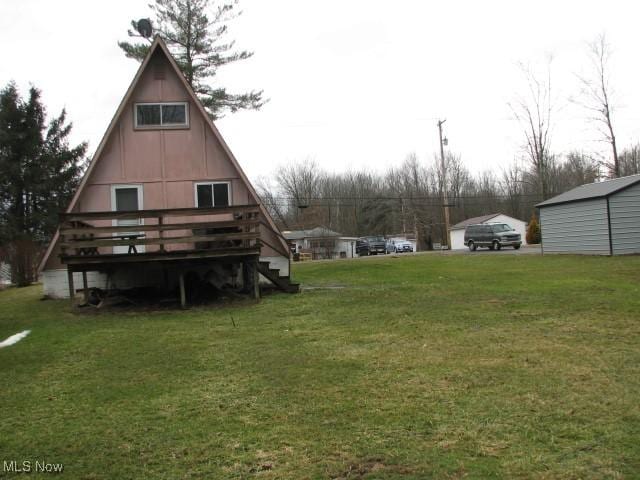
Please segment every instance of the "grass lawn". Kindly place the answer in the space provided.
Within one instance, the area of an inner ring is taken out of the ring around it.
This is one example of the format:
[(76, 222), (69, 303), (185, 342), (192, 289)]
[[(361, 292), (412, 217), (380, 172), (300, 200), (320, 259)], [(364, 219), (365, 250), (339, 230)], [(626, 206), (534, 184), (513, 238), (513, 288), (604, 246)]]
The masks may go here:
[(601, 257), (474, 255), (450, 256), (426, 255), (295, 265), (294, 276), (306, 286), (345, 286), (268, 296), (260, 303), (177, 311), (72, 314), (65, 301), (40, 301), (40, 287), (0, 291), (0, 340), (27, 328), (33, 333), (14, 346), (0, 349), (0, 460), (63, 462), (65, 478), (109, 479), (150, 478), (258, 478), (263, 479), (346, 478), (640, 478), (640, 257)]

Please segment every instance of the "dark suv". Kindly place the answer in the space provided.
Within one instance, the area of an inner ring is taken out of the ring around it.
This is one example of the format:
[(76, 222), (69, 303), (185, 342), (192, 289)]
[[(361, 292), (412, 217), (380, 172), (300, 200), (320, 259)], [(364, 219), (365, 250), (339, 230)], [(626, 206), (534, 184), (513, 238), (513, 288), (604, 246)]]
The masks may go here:
[(491, 250), (499, 250), (504, 246), (513, 246), (514, 249), (519, 249), (522, 243), (520, 234), (515, 231), (512, 227), (504, 223), (490, 223), (482, 224), (470, 225), (466, 227), (464, 239), (464, 243), (471, 251), (475, 251), (477, 247), (487, 247)]
[(386, 244), (385, 240), (383, 236), (370, 236), (368, 237), (363, 237), (357, 240), (356, 245), (356, 253), (360, 256), (364, 256), (380, 254), (386, 254)]

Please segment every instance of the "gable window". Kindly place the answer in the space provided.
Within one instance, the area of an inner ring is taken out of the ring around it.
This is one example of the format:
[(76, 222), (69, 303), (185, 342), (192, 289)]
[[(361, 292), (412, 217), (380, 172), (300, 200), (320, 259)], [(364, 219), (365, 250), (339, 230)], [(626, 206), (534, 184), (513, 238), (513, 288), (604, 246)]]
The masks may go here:
[(205, 208), (226, 206), (230, 206), (230, 187), (229, 182), (200, 182), (195, 185), (196, 208)]
[(189, 127), (188, 114), (188, 102), (173, 102), (171, 103), (139, 103), (135, 104), (134, 115), (135, 119), (134, 123), (136, 128), (168, 128)]

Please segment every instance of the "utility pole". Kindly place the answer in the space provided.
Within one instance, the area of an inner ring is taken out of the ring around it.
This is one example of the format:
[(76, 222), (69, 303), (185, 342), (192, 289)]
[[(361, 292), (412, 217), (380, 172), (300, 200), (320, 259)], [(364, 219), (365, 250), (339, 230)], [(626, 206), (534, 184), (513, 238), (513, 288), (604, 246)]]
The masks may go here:
[(437, 124), (439, 132), (441, 164), (442, 176), (442, 199), (444, 211), (445, 233), (446, 243), (449, 250), (451, 249), (451, 242), (449, 226), (450, 223), (449, 218), (449, 208), (447, 194), (447, 175), (445, 158), (444, 153), (444, 146), (447, 141), (446, 137), (443, 141), (442, 126), (446, 121), (446, 120), (439, 120)]

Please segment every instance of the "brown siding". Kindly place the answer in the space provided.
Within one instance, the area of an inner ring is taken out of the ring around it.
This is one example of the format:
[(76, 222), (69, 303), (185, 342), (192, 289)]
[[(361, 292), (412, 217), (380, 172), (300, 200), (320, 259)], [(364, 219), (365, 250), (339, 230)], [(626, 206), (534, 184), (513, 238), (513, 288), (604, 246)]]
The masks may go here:
[[(258, 202), (252, 196), (226, 151), (203, 117), (163, 52), (158, 48), (150, 61), (149, 67), (142, 72), (138, 81), (105, 143), (99, 157), (94, 158), (95, 164), (75, 205), (74, 211), (111, 211), (111, 186), (115, 184), (141, 184), (143, 188), (143, 209), (195, 207), (194, 182), (223, 180), (231, 183), (232, 203), (237, 205)], [(139, 102), (189, 102), (189, 128), (148, 130), (135, 130), (134, 125), (134, 105)], [(54, 248), (44, 269), (60, 268), (58, 248)], [(270, 243), (280, 246), (276, 235), (265, 231), (265, 239)], [(266, 246), (262, 255), (278, 255)], [(175, 244), (172, 249), (184, 247)], [(173, 222), (182, 221), (176, 217)]]

